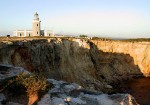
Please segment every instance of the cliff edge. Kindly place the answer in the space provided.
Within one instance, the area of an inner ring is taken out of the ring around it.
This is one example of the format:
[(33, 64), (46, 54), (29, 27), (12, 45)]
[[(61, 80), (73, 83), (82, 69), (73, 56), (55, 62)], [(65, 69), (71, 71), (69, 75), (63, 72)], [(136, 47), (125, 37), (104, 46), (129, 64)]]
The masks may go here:
[(68, 82), (75, 82), (89, 89), (94, 90), (105, 90), (104, 88), (110, 89), (113, 84), (132, 78), (133, 76), (137, 76), (141, 75), (148, 76), (150, 75), (150, 54), (149, 56), (150, 48), (150, 42), (139, 42), (135, 43), (131, 42), (111, 41), (90, 40), (86, 39), (64, 38), (48, 38), (46, 39), (20, 40), (18, 41), (2, 41), (0, 44), (0, 63), (5, 64), (9, 64), (22, 67), (32, 72), (39, 73), (43, 75), (48, 78), (53, 78), (59, 80), (64, 80)]

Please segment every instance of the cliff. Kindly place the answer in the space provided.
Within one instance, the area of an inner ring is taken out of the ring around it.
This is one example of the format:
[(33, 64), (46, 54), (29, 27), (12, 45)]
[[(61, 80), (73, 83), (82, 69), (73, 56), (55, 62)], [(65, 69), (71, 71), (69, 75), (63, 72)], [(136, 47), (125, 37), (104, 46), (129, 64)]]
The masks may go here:
[(86, 40), (88, 39), (74, 39), (76, 38), (71, 39), (67, 38), (68, 39), (62, 38), (51, 38), (47, 39), (34, 40), (10, 41), (4, 41), (0, 43), (0, 63), (5, 64), (11, 64), (15, 66), (20, 66), (32, 72), (38, 73), (44, 75), (45, 77), (68, 81), (69, 82), (74, 82), (78, 83), (84, 87), (91, 89), (102, 90), (105, 88), (113, 88), (109, 85), (113, 85), (115, 81), (119, 82), (129, 79), (133, 76), (141, 75), (148, 76), (150, 75), (150, 57), (149, 53), (150, 49), (150, 43), (143, 42), (134, 43), (130, 42), (110, 41)]
[(100, 50), (104, 52), (106, 52), (115, 53), (128, 55), (134, 59), (132, 59), (126, 58), (125, 62), (130, 62), (130, 64), (132, 63), (137, 66), (140, 71), (143, 75), (148, 77), (149, 75), (150, 77), (150, 53), (149, 55), (150, 49), (150, 42), (132, 42), (116, 41), (92, 41), (98, 48)]

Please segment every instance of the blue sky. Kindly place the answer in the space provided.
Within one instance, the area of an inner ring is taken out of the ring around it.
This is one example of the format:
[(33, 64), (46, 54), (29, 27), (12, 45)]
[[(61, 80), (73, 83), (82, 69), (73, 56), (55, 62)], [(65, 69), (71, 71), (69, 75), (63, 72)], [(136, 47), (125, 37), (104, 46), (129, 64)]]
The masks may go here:
[(71, 34), (76, 34), (74, 35), (85, 34), (95, 36), (105, 37), (124, 38), (136, 38), (143, 37), (147, 38), (150, 37), (150, 0), (1, 0), (0, 3), (0, 35), (12, 34), (13, 29), (14, 30), (23, 29), (32, 29), (32, 22), (33, 16), (36, 11), (37, 13), (38, 11), (41, 22), (42, 29), (52, 29), (56, 32), (54, 33)]

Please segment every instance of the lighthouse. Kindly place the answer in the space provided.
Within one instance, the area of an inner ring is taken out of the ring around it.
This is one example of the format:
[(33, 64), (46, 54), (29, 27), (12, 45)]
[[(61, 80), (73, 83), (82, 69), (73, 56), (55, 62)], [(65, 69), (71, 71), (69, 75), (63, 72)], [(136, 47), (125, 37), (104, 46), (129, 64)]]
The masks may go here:
[(33, 24), (33, 28), (32, 26), (33, 30), (33, 36), (40, 36), (41, 35), (40, 32), (40, 22), (41, 22), (39, 18), (37, 11), (34, 15)]
[(17, 30), (13, 32), (13, 35), (19, 37), (28, 37), (41, 36), (50, 37), (54, 37), (54, 34), (52, 33), (55, 33), (51, 30), (41, 30), (41, 21), (40, 21), (38, 13), (36, 12), (34, 15), (34, 17), (32, 23), (32, 30), (25, 30), (27, 29), (23, 30)]

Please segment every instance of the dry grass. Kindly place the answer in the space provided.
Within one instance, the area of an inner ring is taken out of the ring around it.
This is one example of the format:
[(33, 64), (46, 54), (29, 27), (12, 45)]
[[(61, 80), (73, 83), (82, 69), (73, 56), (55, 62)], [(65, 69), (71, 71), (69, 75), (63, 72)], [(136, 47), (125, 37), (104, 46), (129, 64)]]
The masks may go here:
[(49, 37), (45, 36), (47, 37), (41, 36), (35, 36), (33, 37), (0, 37), (0, 42), (5, 41), (21, 41), (30, 40), (34, 40), (38, 39), (36, 40), (43, 39), (51, 39), (58, 38), (65, 39), (69, 39), (73, 37)]
[(0, 37), (0, 41), (16, 41), (27, 40), (40, 39), (44, 39), (51, 38), (53, 37)]

